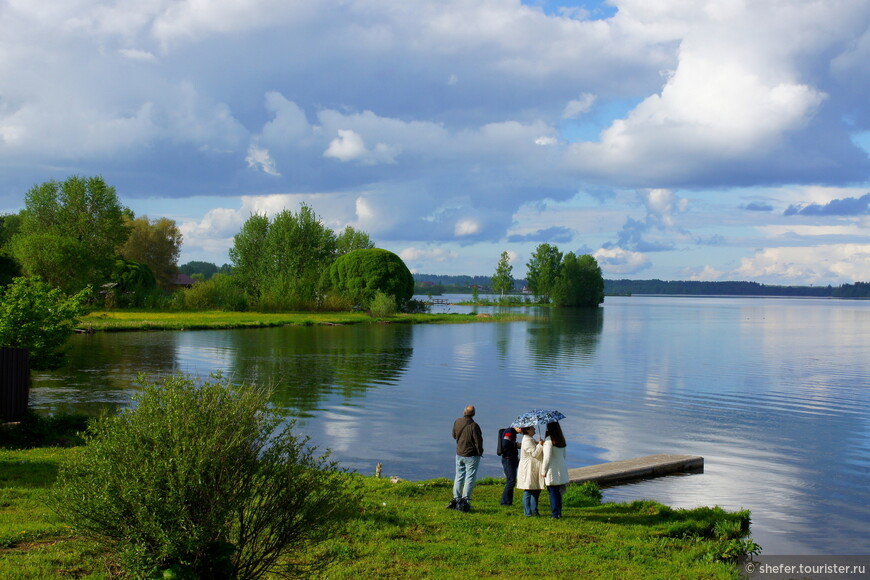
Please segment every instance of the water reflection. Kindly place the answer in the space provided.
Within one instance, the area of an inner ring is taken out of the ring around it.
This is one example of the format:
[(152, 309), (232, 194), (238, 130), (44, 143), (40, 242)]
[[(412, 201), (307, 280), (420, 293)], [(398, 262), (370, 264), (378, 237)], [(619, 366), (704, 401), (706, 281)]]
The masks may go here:
[(294, 411), (295, 416), (306, 417), (317, 409), (326, 394), (339, 394), (347, 405), (360, 396), (368, 389), (398, 381), (412, 357), (412, 327), (401, 323), (369, 326), (287, 327), (269, 331), (253, 330), (231, 333), (233, 356), (231, 370), (234, 377), (247, 382), (264, 383), (275, 389), (274, 399), (276, 403)]
[(534, 324), (529, 327), (529, 353), (537, 368), (546, 369), (559, 365), (580, 366), (587, 365), (593, 360), (603, 327), (605, 312), (603, 308), (574, 308), (570, 309), (552, 309), (545, 323)]

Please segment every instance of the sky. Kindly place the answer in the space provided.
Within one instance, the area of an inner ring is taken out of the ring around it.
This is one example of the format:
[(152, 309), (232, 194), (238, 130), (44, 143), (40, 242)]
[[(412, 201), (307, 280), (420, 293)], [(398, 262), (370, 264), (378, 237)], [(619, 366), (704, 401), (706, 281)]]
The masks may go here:
[(36, 184), (73, 175), (102, 175), (135, 214), (175, 219), (184, 236), (180, 263), (195, 260), (226, 264), (233, 237), (252, 214), (296, 210), (305, 202), (336, 232), (348, 225), (367, 232), (378, 246), (398, 253), (415, 273), (492, 275), (502, 252), (509, 251), (514, 277), (523, 277), (532, 252), (541, 243), (596, 257), (607, 279), (750, 280), (769, 284), (828, 285), (870, 280), (870, 4), (864, 0), (283, 0), (0, 0), (0, 214), (21, 211), (26, 192)]

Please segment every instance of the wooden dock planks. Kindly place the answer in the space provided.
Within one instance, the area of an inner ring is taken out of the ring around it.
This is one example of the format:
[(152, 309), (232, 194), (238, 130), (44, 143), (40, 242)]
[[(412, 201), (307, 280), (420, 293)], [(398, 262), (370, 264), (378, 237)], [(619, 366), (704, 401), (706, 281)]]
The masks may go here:
[(647, 479), (681, 473), (702, 473), (704, 466), (704, 458), (699, 456), (668, 454), (657, 454), (617, 461), (577, 468), (569, 469), (570, 483), (583, 483), (587, 481), (593, 481), (602, 486), (609, 486), (643, 479)]

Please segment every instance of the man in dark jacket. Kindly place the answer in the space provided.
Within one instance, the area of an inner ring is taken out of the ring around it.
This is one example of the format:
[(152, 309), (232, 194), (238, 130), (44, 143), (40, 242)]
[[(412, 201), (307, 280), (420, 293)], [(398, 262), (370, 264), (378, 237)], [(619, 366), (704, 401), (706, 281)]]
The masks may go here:
[(514, 489), (516, 485), (519, 460), (519, 443), (517, 440), (517, 434), (520, 428), (507, 428), (500, 430), (499, 437), (499, 445), (497, 454), (501, 456), (503, 468), (506, 478), (506, 482), (501, 499), (500, 504), (504, 506), (513, 506)]
[(454, 422), (452, 434), (457, 443), (456, 448), (456, 467), (453, 494), (453, 499), (447, 507), (463, 511), (470, 511), (470, 497), (476, 482), (478, 465), (483, 454), (483, 440), (480, 427), (474, 420), (475, 410), (474, 406), (470, 405), (465, 408), (464, 415)]

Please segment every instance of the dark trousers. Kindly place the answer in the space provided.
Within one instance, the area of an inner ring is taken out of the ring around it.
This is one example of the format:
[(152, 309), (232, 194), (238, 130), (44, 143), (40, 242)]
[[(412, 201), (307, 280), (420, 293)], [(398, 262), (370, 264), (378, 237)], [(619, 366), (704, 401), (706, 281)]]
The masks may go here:
[(553, 486), (547, 486), (550, 502), (552, 518), (560, 518), (562, 514), (562, 494), (565, 487), (564, 485), (557, 485)]
[(506, 477), (506, 481), (500, 504), (508, 506), (513, 504), (514, 490), (516, 485), (519, 460), (519, 458), (517, 457), (502, 456), (502, 465)]

